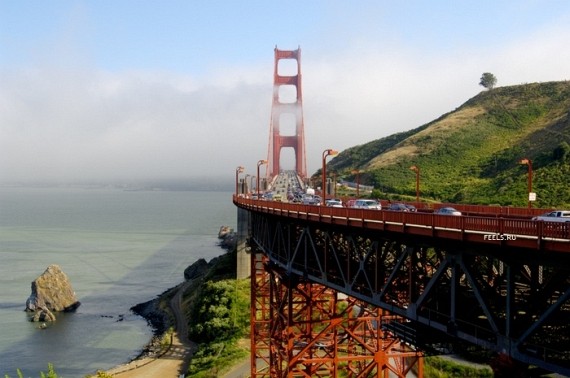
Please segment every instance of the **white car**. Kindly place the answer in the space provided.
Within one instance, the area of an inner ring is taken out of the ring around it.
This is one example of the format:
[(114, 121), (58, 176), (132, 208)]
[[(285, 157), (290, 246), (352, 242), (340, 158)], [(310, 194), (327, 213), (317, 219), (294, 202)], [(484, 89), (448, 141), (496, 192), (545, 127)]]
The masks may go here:
[(353, 208), (370, 209), (382, 210), (381, 204), (377, 201), (368, 199), (359, 199), (354, 202), (353, 206)]
[(552, 211), (532, 218), (532, 220), (539, 220), (551, 222), (570, 222), (570, 211), (562, 210), (558, 210), (556, 211)]
[(461, 212), (452, 207), (443, 207), (433, 212), (436, 214), (443, 215), (461, 216), (462, 214)]
[(338, 207), (342, 208), (343, 206), (342, 201), (338, 199), (328, 199), (325, 201), (325, 205), (329, 207)]

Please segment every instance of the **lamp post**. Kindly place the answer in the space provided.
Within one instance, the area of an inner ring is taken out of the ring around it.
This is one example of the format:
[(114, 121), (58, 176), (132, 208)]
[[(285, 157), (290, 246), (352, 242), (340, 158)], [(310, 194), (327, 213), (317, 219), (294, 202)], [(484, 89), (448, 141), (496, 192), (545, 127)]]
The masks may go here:
[(257, 199), (261, 199), (259, 198), (260, 192), (260, 184), (259, 180), (260, 176), (260, 166), (268, 163), (268, 161), (266, 160), (259, 160), (257, 164), (257, 183), (256, 181), (257, 189)]
[(415, 171), (416, 175), (416, 202), (419, 203), (419, 195), (420, 177), (420, 168), (415, 165), (414, 165), (409, 168), (414, 171)]
[(246, 174), (244, 178), (243, 185), (243, 190), (244, 194), (245, 194), (249, 193), (249, 189), (247, 184), (248, 178), (248, 177), (252, 176), (250, 174)]
[(528, 208), (530, 209), (532, 206), (531, 196), (532, 194), (532, 162), (529, 158), (524, 158), (520, 160), (520, 164), (526, 164), (528, 167)]
[(238, 194), (238, 175), (244, 171), (244, 167), (242, 166), (238, 166), (236, 169), (235, 187), (235, 191), (236, 197)]
[(360, 172), (357, 168), (357, 170), (354, 170), (350, 173), (356, 174), (356, 189), (357, 191), (356, 196), (359, 197), (359, 187), (360, 183), (359, 176)]
[(250, 186), (252, 193), (253, 191), (253, 185), (254, 179), (257, 177), (254, 175), (252, 175), (250, 181)]
[(325, 204), (327, 192), (326, 187), (326, 157), (329, 156), (336, 156), (338, 153), (338, 151), (331, 149), (327, 149), (323, 151), (322, 158), (322, 194), (323, 194), (322, 198), (322, 202), (323, 206)]

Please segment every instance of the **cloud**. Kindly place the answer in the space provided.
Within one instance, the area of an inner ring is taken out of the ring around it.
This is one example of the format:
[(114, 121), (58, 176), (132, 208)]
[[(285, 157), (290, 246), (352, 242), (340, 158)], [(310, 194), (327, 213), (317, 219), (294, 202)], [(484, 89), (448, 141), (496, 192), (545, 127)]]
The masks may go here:
[[(236, 85), (232, 87), (181, 85), (185, 78), (166, 74), (159, 78), (142, 74), (106, 74), (95, 72), (60, 72), (33, 70), (2, 77), (0, 128), (0, 147), (9, 159), (3, 159), (0, 165), (3, 180), (44, 180), (133, 179), (187, 177), (195, 175), (219, 175), (230, 163), (237, 164), (241, 151), (251, 151), (259, 148), (260, 143), (266, 143), (268, 109), (258, 104), (269, 104), (270, 89), (259, 88), (254, 85)], [(258, 141), (252, 135), (264, 135)]]
[[(81, 67), (73, 64), (60, 68), (53, 64), (0, 70), (0, 147), (5, 158), (0, 161), (0, 181), (68, 181), (179, 178), (208, 175), (216, 176), (225, 175), (232, 181), (235, 166), (245, 165), (247, 173), (255, 174), (256, 162), (267, 155), (270, 123), (273, 69), (271, 46), (264, 61), (236, 67), (229, 60), (220, 64), (202, 78), (179, 72), (141, 71), (106, 72), (88, 65)], [(568, 80), (570, 63), (570, 24), (561, 21), (527, 36), (522, 36), (508, 44), (490, 45), (486, 47), (465, 45), (447, 51), (422, 49), (390, 42), (383, 46), (376, 40), (362, 40), (341, 51), (325, 52), (303, 47), (303, 98), (308, 169), (311, 174), (320, 167), (322, 150), (329, 148), (341, 150), (398, 132), (418, 127), (457, 107), (482, 90), (478, 83), (483, 72), (494, 72), (500, 86), (551, 80)]]
[(305, 62), (304, 70), (305, 84), (304, 88), (307, 142), (318, 145), (317, 152), (329, 148), (343, 149), (425, 124), (448, 112), (453, 110), (484, 89), (478, 83), (483, 72), (493, 72), (498, 79), (498, 85), (505, 86), (536, 82), (569, 80), (570, 52), (566, 47), (570, 44), (570, 23), (559, 22), (530, 35), (523, 35), (507, 44), (491, 44), (481, 47), (466, 45), (445, 51), (437, 49), (411, 49), (407, 46), (380, 46), (372, 42), (333, 55), (324, 56), (318, 61)]

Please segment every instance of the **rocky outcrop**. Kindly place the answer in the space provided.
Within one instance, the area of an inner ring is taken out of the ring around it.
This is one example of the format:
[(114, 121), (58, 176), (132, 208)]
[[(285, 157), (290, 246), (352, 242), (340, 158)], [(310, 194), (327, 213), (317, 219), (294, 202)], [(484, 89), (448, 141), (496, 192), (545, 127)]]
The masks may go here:
[(169, 319), (167, 315), (164, 310), (160, 306), (160, 302), (161, 296), (166, 296), (167, 291), (160, 296), (152, 300), (142, 303), (136, 305), (131, 307), (131, 311), (140, 316), (146, 319), (149, 324), (154, 330), (155, 335), (161, 334), (165, 332), (170, 324)]
[(26, 302), (26, 311), (35, 313), (31, 321), (54, 321), (55, 317), (54, 312), (73, 311), (79, 307), (80, 303), (77, 299), (67, 276), (58, 265), (52, 264), (35, 280), (31, 284), (31, 294)]
[(219, 231), (218, 236), (218, 237), (221, 241), (220, 246), (230, 251), (236, 248), (237, 242), (237, 235), (235, 231), (231, 228), (227, 226), (222, 226)]
[(55, 316), (48, 308), (44, 306), (37, 309), (31, 319), (34, 322), (52, 322), (56, 320)]
[(218, 238), (221, 239), (225, 238), (227, 236), (233, 232), (233, 230), (231, 227), (227, 226), (221, 226), (218, 234)]
[(184, 270), (184, 276), (185, 280), (191, 280), (203, 275), (207, 272), (209, 268), (209, 264), (207, 263), (205, 259), (201, 258), (200, 259), (196, 261), (196, 262), (189, 266)]

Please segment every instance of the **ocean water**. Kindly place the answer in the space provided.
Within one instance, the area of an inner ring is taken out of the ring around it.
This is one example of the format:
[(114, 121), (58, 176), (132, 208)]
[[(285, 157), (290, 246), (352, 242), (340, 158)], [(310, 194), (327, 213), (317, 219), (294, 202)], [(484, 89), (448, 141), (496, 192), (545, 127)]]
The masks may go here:
[[(51, 188), (26, 188), (0, 187), (0, 376), (16, 377), (16, 369), (20, 368), (26, 377), (39, 377), (39, 371), (47, 371), (48, 363), (53, 363), (60, 377), (81, 377), (125, 362), (137, 356), (152, 336), (152, 332), (144, 319), (129, 312), (133, 305), (150, 300), (183, 280), (183, 270), (201, 257), (209, 260), (226, 252), (218, 246), (217, 234), (222, 225), (236, 227), (236, 211), (229, 192), (185, 191), (128, 191), (117, 189)], [(31, 323), (24, 309), (26, 300), (31, 292), (31, 282), (45, 271), (50, 264), (58, 264), (67, 275), (81, 305), (75, 313), (57, 315), (57, 321), (45, 329), (39, 329), (37, 323)]]

